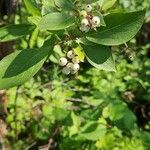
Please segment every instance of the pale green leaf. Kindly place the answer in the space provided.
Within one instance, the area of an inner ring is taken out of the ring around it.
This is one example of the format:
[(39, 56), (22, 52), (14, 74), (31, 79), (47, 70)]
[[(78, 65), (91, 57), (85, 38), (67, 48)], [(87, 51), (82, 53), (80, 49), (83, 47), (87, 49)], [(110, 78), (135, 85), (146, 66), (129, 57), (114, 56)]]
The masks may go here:
[(105, 11), (111, 8), (112, 6), (113, 8), (113, 6), (116, 2), (118, 0), (104, 0), (103, 7), (102, 5), (102, 10)]
[(40, 15), (40, 10), (37, 8), (36, 3), (34, 0), (24, 0), (24, 3), (29, 13), (36, 16), (40, 16), (41, 14)]

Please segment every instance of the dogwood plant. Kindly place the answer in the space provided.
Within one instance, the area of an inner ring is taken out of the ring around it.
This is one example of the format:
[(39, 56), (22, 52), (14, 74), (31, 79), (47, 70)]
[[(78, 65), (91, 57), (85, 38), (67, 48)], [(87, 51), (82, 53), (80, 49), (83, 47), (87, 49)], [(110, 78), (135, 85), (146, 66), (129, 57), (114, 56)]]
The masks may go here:
[[(24, 3), (29, 13), (28, 24), (16, 24), (5, 26), (0, 29), (0, 43), (4, 42), (16, 40), (20, 39), (24, 36), (31, 37), (36, 32), (44, 34), (47, 36), (42, 46), (33, 48), (29, 43), (29, 48), (20, 51), (16, 50), (11, 54), (7, 56), (0, 61), (0, 89), (5, 89), (22, 84), (32, 77), (37, 73), (44, 63), (54, 52), (56, 46), (62, 47), (63, 55), (58, 61), (58, 65), (60, 65), (63, 73), (67, 75), (70, 74), (74, 74), (78, 72), (80, 68), (80, 64), (86, 60), (92, 65), (97, 68), (102, 70), (111, 71), (115, 71), (115, 64), (112, 55), (111, 47), (123, 44), (127, 42), (133, 38), (137, 33), (141, 27), (143, 23), (145, 15), (145, 10), (138, 11), (134, 12), (124, 12), (115, 8), (116, 0), (86, 0), (39, 0), (23, 0)], [(114, 6), (114, 10), (109, 8), (113, 8)]]

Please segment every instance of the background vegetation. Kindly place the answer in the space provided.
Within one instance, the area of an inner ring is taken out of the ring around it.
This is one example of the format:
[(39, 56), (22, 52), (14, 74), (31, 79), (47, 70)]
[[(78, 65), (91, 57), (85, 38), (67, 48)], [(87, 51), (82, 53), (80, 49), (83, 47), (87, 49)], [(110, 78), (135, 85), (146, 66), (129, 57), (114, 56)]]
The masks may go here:
[[(112, 72), (100, 71), (86, 63), (82, 64), (82, 68), (77, 76), (71, 77), (63, 76), (56, 60), (61, 56), (61, 50), (58, 46), (56, 49), (57, 52), (49, 58), (37, 75), (23, 85), (5, 91), (1, 91), (1, 106), (3, 106), (1, 115), (5, 123), (1, 119), (0, 128), (0, 138), (3, 143), (3, 145), (9, 149), (18, 150), (46, 150), (50, 149), (69, 150), (133, 150), (150, 150), (150, 144), (150, 65), (150, 12), (148, 9), (145, 23), (136, 38), (127, 43), (128, 47), (123, 46), (113, 47), (113, 51), (116, 62), (117, 72)], [(46, 35), (40, 34), (36, 30), (31, 37), (27, 37), (13, 43), (8, 43), (12, 45), (10, 49), (23, 49), (27, 47), (35, 47), (41, 45)], [(22, 2), (16, 8), (15, 14), (8, 15), (4, 15), (1, 21), (3, 24), (23, 22), (27, 22), (27, 18), (28, 16), (26, 8)], [(119, 0), (115, 7), (116, 9), (128, 11), (137, 10), (144, 8), (150, 4), (150, 0)]]

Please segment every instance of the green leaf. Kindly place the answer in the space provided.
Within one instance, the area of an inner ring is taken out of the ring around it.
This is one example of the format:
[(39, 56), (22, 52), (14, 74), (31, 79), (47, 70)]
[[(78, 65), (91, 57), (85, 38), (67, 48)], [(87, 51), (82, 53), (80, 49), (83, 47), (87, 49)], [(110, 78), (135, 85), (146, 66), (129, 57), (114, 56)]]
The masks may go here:
[(36, 27), (39, 23), (41, 18), (40, 16), (30, 16), (29, 18), (28, 16), (28, 21), (32, 24), (36, 25)]
[(73, 25), (74, 23), (74, 17), (68, 14), (64, 13), (54, 12), (56, 13), (51, 13), (47, 15), (46, 15), (41, 19), (39, 24), (38, 27), (41, 30), (58, 30), (65, 29)]
[(0, 42), (3, 42), (15, 40), (21, 37), (29, 34), (33, 31), (34, 28), (35, 27), (27, 24), (19, 24), (17, 25), (11, 25), (0, 28)]
[(98, 14), (98, 15), (101, 21), (100, 24), (100, 26), (106, 26), (106, 25), (103, 14), (99, 13)]
[(24, 0), (24, 3), (29, 13), (36, 16), (40, 16), (41, 14), (39, 9), (37, 8), (36, 3), (34, 0)]
[(72, 4), (71, 0), (66, 0), (68, 1), (64, 0), (54, 0), (56, 5), (60, 8), (66, 10), (72, 10), (73, 8), (73, 2)]
[(124, 117), (126, 110), (126, 105), (123, 105), (123, 103), (115, 102), (113, 104), (112, 102), (109, 106), (108, 104), (109, 111), (110, 115), (109, 113), (109, 118), (113, 121), (114, 121), (118, 120)]
[(79, 46), (73, 49), (75, 54), (76, 54), (78, 59), (82, 62), (84, 62), (85, 54), (81, 46)]
[(70, 137), (78, 133), (79, 131), (79, 130), (81, 123), (81, 118), (78, 116), (73, 112), (72, 111), (71, 116), (73, 125), (69, 128), (69, 135)]
[(134, 129), (134, 127), (136, 122), (136, 118), (133, 112), (129, 110), (126, 108), (126, 112), (125, 110), (126, 114), (125, 112), (123, 120), (125, 128), (129, 130)]
[(63, 57), (64, 55), (64, 53), (63, 53), (60, 45), (55, 45), (54, 50), (53, 48), (53, 53), (51, 55), (49, 59), (54, 63), (58, 64), (59, 62), (60, 57)]
[(50, 13), (54, 12), (58, 12), (58, 11), (55, 5), (54, 0), (48, 0), (50, 1), (44, 0), (42, 2), (43, 6), (42, 4), (42, 12), (41, 10), (42, 16), (43, 16)]
[(57, 121), (61, 121), (67, 118), (69, 114), (69, 111), (65, 109), (59, 108), (58, 109), (57, 107), (53, 109), (52, 114), (54, 116)]
[(103, 125), (93, 121), (92, 121), (88, 123), (84, 126), (82, 128), (79, 135), (78, 135), (77, 139), (85, 139), (89, 140), (94, 141), (98, 140), (100, 137), (104, 136), (106, 132), (106, 128), (105, 125)]
[(112, 6), (113, 8), (113, 6), (116, 2), (118, 0), (104, 0), (103, 7), (102, 5), (102, 10), (105, 11), (111, 8)]
[(39, 49), (33, 48), (35, 49), (27, 49), (20, 51), (16, 51), (13, 53), (7, 56), (2, 60), (0, 62), (0, 89), (7, 89), (14, 86), (20, 85), (27, 81), (30, 78), (35, 75), (42, 66), (47, 57), (53, 48), (54, 42), (52, 39), (50, 43), (49, 42), (49, 47), (48, 45), (44, 46)]
[(115, 65), (112, 55), (111, 50), (109, 49), (110, 48), (102, 45), (95, 44), (93, 45), (82, 45), (83, 48), (85, 52), (88, 62), (95, 67), (101, 70), (111, 71), (115, 71), (116, 69), (115, 70)]
[(43, 7), (44, 6), (56, 7), (55, 6), (55, 1), (53, 0), (42, 0)]
[(106, 45), (119, 45), (124, 43), (132, 39), (137, 33), (141, 27), (143, 23), (145, 14), (145, 10), (141, 11), (128, 13), (113, 13), (108, 15), (104, 18), (106, 25), (106, 27), (100, 27), (97, 32), (93, 33), (89, 33), (87, 36), (87, 39), (92, 42), (99, 44)]

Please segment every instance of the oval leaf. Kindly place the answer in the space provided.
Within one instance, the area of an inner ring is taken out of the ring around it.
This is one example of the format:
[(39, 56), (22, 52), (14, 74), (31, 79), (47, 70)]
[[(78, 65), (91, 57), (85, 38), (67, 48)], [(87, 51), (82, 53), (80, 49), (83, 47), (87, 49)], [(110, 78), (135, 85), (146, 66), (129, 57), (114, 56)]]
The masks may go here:
[(100, 27), (98, 31), (94, 33), (87, 35), (87, 39), (92, 42), (99, 44), (106, 45), (119, 45), (125, 43), (133, 38), (137, 33), (141, 27), (143, 23), (145, 14), (145, 10), (143, 11), (134, 12), (128, 13), (113, 13), (108, 15), (104, 18), (106, 25), (106, 27)]
[(35, 0), (24, 0), (25, 5), (29, 13), (33, 15), (40, 16), (41, 14), (39, 9), (37, 8)]
[(34, 27), (30, 25), (24, 24), (19, 24), (17, 25), (11, 25), (4, 27), (0, 28), (0, 42), (3, 42), (15, 40), (21, 37), (29, 34), (33, 31)]
[(46, 15), (41, 19), (39, 24), (38, 27), (41, 30), (59, 30), (67, 28), (73, 25), (74, 23), (74, 17), (69, 15), (65, 13), (64, 13), (54, 12), (56, 13), (51, 13), (47, 15)]
[(42, 66), (45, 60), (53, 46), (54, 45), (49, 45), (51, 46), (46, 46), (39, 49), (28, 49), (20, 51), (17, 51), (7, 56), (2, 60), (0, 62), (0, 89), (6, 89), (15, 86), (20, 85), (27, 81), (30, 78), (35, 75)]
[(65, 1), (67, 0), (54, 0), (56, 5), (58, 6), (56, 7), (58, 7), (65, 10), (72, 10), (73, 8), (73, 2), (70, 0)]
[(110, 48), (102, 45), (95, 44), (93, 45), (82, 45), (83, 48), (85, 52), (88, 62), (95, 67), (101, 70), (112, 71), (116, 71), (115, 66), (115, 65), (112, 55), (111, 50), (109, 49)]

